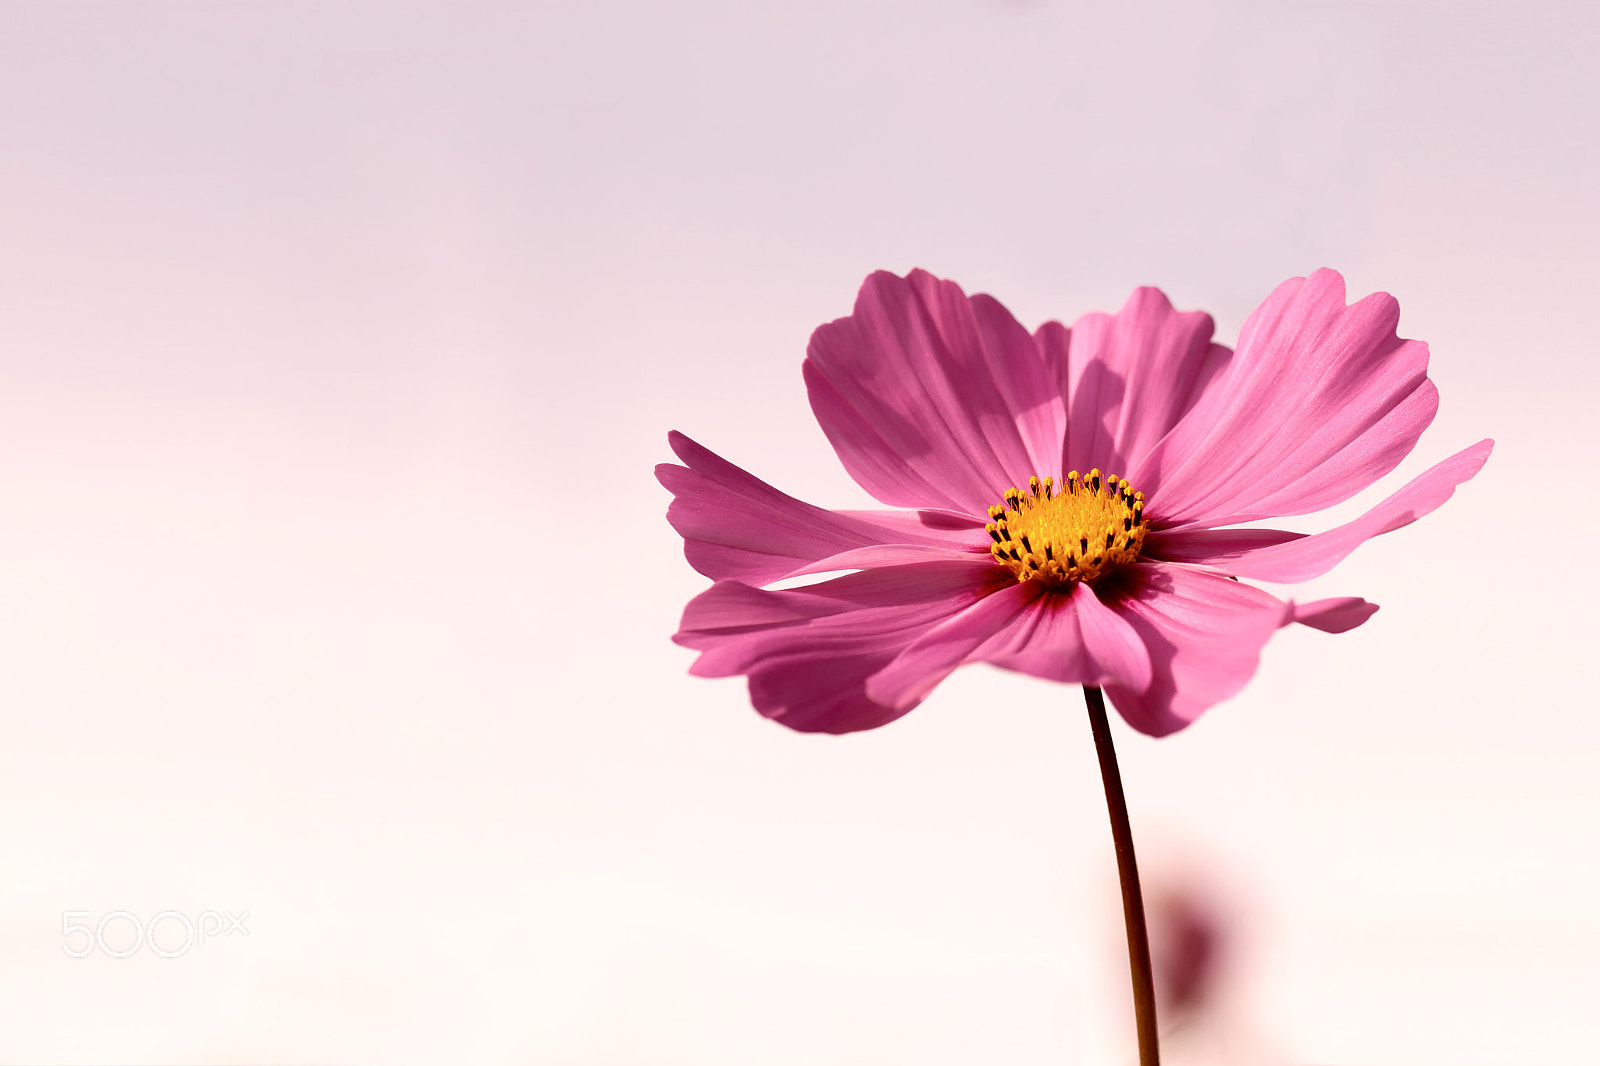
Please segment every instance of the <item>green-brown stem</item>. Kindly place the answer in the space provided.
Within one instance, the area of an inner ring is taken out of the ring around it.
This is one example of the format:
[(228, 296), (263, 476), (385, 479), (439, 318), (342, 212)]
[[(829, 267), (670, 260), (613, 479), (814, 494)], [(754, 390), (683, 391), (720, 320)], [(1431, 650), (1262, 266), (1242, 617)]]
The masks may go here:
[(1159, 1059), (1154, 988), (1144, 910), (1128, 813), (1101, 689), (1084, 685), (1084, 693), (1101, 772), (1110, 820), (1120, 882), (1129, 952), (1140, 1066), (1158, 1066)]

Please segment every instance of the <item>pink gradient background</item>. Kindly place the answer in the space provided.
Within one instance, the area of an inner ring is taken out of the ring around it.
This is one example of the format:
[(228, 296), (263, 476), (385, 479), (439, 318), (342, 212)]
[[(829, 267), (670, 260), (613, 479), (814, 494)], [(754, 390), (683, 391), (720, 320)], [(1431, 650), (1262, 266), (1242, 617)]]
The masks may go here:
[[(1396, 479), (1337, 512), (1349, 516), (1428, 464), (1487, 434), (1500, 440), (1490, 465), (1433, 518), (1369, 544), (1303, 596), (1365, 594), (1384, 609), (1354, 634), (1281, 633), (1248, 690), (1170, 740), (1116, 733), (1148, 869), (1204, 868), (1238, 911), (1247, 949), (1231, 981), (1232, 1061), (1475, 1066), (1591, 1056), (1600, 938), (1593, 607), (1600, 591), (1577, 532), (1596, 523), (1597, 67), (1600, 8), (1519, 3), (902, 3), (4, 5), (0, 16), (0, 1059), (9, 1062), (483, 1062), (580, 1066), (1130, 1062), (1104, 806), (1078, 692), (983, 668), (962, 670), (904, 722), (853, 738), (799, 737), (756, 717), (739, 681), (695, 681), (667, 636), (702, 579), (685, 565), (651, 470), (676, 427), (791, 493), (828, 506), (863, 505), (808, 413), (798, 365), (811, 328), (847, 311), (862, 275), (920, 265), (1001, 298), (1027, 324), (1116, 306), (1139, 283), (1215, 314), (1223, 341), (1276, 282), (1327, 264), (1402, 301), (1402, 332), (1431, 342), (1441, 415)], [(249, 930), (172, 959), (65, 956), (61, 912), (249, 910)]]

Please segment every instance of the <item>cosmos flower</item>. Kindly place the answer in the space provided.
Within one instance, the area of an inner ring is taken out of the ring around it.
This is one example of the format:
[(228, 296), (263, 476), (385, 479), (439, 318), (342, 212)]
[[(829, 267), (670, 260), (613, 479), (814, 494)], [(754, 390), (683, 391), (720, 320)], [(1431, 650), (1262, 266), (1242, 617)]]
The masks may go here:
[[(891, 510), (829, 511), (789, 497), (677, 432), (668, 438), (682, 465), (662, 464), (656, 476), (675, 497), (667, 513), (693, 567), (715, 583), (688, 604), (675, 641), (700, 653), (690, 672), (702, 676), (746, 675), (755, 709), (795, 730), (839, 733), (878, 727), (912, 710), (956, 667), (977, 661), (1060, 682), (1102, 687), (1131, 726), (1152, 736), (1173, 733), (1246, 684), (1271, 633), (1294, 622), (1336, 634), (1364, 623), (1377, 606), (1355, 596), (1295, 605), (1239, 579), (1293, 584), (1325, 573), (1366, 539), (1407, 525), (1440, 505), (1485, 462), (1493, 443), (1486, 439), (1435, 465), (1353, 521), (1316, 535), (1237, 525), (1316, 512), (1348, 499), (1388, 473), (1410, 452), (1438, 409), (1425, 343), (1397, 337), (1398, 304), (1381, 292), (1347, 306), (1341, 275), (1324, 270), (1282, 283), (1246, 321), (1235, 350), (1213, 342), (1209, 315), (1175, 310), (1159, 289), (1139, 288), (1116, 315), (1088, 314), (1068, 328), (1050, 321), (1030, 335), (1000, 303), (919, 271), (869, 276), (850, 315), (815, 330), (803, 368), (812, 409), (850, 476)], [(766, 588), (796, 575), (852, 572), (795, 589)]]

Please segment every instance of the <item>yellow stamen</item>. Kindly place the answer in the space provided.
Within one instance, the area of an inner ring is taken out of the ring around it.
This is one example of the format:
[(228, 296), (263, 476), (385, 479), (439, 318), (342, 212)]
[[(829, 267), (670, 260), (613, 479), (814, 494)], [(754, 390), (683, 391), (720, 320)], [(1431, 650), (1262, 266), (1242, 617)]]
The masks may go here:
[(1058, 486), (1052, 478), (1030, 477), (1027, 491), (1010, 488), (1003, 494), (1004, 504), (989, 509), (990, 522), (985, 527), (993, 542), (990, 550), (996, 561), (1011, 569), (1019, 581), (1037, 580), (1053, 586), (1078, 581), (1092, 581), (1138, 558), (1148, 527), (1143, 517), (1144, 496), (1115, 474), (1103, 479), (1098, 468), (1080, 480), (1075, 470)]

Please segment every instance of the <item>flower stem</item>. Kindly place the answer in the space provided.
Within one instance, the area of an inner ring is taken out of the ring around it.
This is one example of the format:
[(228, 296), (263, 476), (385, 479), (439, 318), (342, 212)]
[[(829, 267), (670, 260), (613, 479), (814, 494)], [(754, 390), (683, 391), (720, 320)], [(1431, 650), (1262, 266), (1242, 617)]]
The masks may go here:
[(1129, 819), (1102, 693), (1099, 687), (1084, 686), (1084, 693), (1101, 772), (1110, 820), (1121, 888), (1130, 962), (1140, 1066), (1159, 1066), (1155, 995), (1144, 910)]

